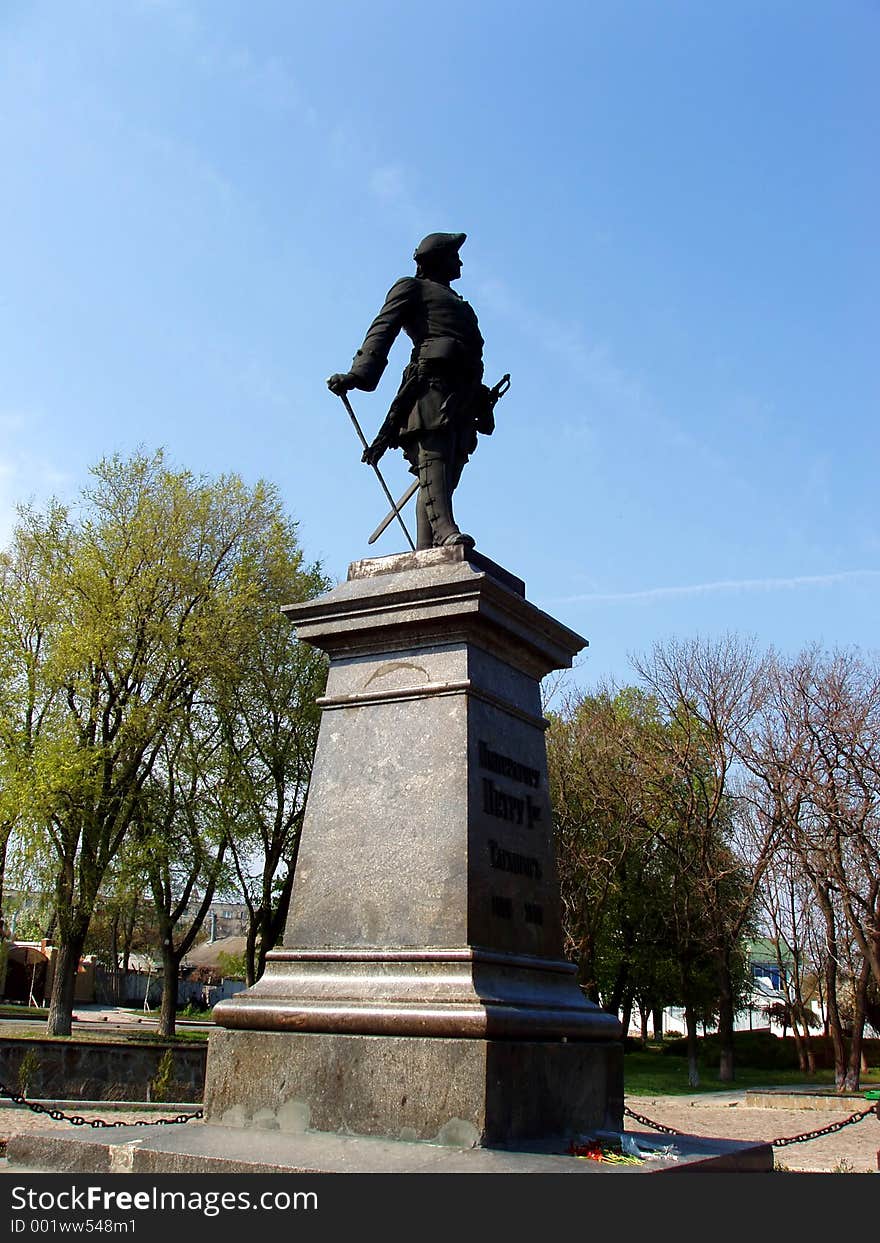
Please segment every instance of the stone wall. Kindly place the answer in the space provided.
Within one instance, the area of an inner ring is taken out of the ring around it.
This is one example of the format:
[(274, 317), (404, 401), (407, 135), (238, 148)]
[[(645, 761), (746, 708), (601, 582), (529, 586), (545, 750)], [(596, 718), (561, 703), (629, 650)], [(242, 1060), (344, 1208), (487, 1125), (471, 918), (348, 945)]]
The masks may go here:
[(157, 1076), (160, 1061), (169, 1048), (173, 1052), (173, 1083), (165, 1098), (177, 1102), (202, 1102), (208, 1042), (177, 1043), (171, 1042), (127, 1043), (123, 1042), (0, 1038), (0, 1082), (11, 1092), (21, 1093), (20, 1068), (30, 1052), (27, 1094), (30, 1099), (121, 1100), (143, 1101), (156, 1098), (149, 1085)]

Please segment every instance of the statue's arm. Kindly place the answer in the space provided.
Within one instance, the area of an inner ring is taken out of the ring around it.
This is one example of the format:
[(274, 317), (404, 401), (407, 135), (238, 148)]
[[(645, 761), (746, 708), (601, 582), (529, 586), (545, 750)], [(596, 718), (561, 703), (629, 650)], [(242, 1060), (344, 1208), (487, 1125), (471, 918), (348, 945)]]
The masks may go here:
[(349, 373), (355, 381), (353, 386), (366, 391), (374, 391), (387, 365), (390, 349), (412, 310), (414, 297), (418, 295), (415, 278), (402, 278), (393, 285), (386, 298), (384, 305), (372, 323), (360, 348), (356, 353)]

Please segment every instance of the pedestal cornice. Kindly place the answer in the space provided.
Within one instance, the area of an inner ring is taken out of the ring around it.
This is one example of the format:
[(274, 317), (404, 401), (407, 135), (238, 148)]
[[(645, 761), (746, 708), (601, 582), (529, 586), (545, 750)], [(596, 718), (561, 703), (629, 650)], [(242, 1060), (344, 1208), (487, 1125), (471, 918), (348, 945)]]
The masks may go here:
[(471, 550), (454, 547), (351, 563), (348, 579), (317, 600), (286, 606), (282, 609), (296, 627), (298, 637), (335, 657), (354, 657), (436, 643), (472, 642), (539, 680), (555, 669), (570, 667), (574, 656), (587, 645), (587, 640), (525, 600), (523, 581)]

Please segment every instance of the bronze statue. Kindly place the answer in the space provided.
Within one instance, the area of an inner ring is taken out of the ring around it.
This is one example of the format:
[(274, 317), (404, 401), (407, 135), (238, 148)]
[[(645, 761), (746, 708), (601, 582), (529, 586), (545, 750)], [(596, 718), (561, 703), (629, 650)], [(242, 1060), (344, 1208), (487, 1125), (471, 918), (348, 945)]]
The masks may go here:
[[(386, 449), (400, 447), (418, 481), (417, 518), (417, 548), (422, 549), (460, 544), (474, 547), (474, 538), (460, 531), (453, 514), (452, 497), (466, 462), (477, 446), (477, 433), (490, 434), (494, 428), (494, 405), (510, 383), (507, 375), (491, 391), (483, 382), (483, 340), (473, 308), (450, 287), (462, 272), (459, 251), (466, 237), (464, 233), (433, 233), (424, 238), (413, 253), (417, 266), (415, 277), (403, 277), (392, 286), (348, 372), (335, 374), (326, 381), (331, 391), (343, 398), (353, 418), (345, 393), (354, 388), (374, 392), (387, 364), (389, 352), (401, 329), (411, 338), (414, 347), (388, 414), (373, 442), (364, 449), (362, 460), (375, 468)], [(399, 515), (397, 505), (389, 518)]]

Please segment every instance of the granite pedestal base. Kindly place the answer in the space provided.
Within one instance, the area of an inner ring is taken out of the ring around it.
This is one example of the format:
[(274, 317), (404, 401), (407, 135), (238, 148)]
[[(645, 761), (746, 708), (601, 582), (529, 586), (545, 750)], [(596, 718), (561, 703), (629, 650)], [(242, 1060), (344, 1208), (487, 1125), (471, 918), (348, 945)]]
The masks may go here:
[[(8, 1173), (36, 1172), (118, 1174), (375, 1174), (559, 1174), (586, 1177), (665, 1173), (765, 1173), (773, 1170), (773, 1151), (769, 1144), (689, 1136), (675, 1136), (676, 1158), (650, 1157), (638, 1166), (620, 1166), (579, 1159), (551, 1146), (536, 1152), (398, 1142), (370, 1137), (335, 1135), (316, 1132), (294, 1134), (195, 1124), (175, 1127), (151, 1128), (126, 1127), (109, 1132), (31, 1132), (10, 1136), (8, 1147)], [(634, 1133), (642, 1147), (658, 1146), (657, 1135)]]
[(213, 1073), (206, 1088), (205, 1108), (209, 1123), (297, 1133), (307, 1129), (414, 1141), (423, 1140), (460, 1147), (519, 1144), (556, 1138), (562, 1140), (590, 1130), (619, 1130), (622, 1111), (622, 1054), (619, 1042), (543, 1042), (229, 1031), (212, 1035)]
[(226, 1031), (211, 1037), (206, 1076), (206, 1118), (210, 1124), (312, 1128), (318, 1131), (485, 1146), (527, 1142), (622, 1126), (622, 1033), (617, 1019), (590, 1003), (578, 986), (575, 967), (565, 960), (540, 690), (540, 678), (570, 663), (586, 640), (527, 602), (522, 581), (473, 551), (458, 546), (354, 563), (345, 582), (318, 599), (286, 608), (300, 638), (329, 654), (330, 666), (290, 908), (282, 947), (267, 954), (265, 974), (253, 987), (214, 1008), (215, 1022)]

